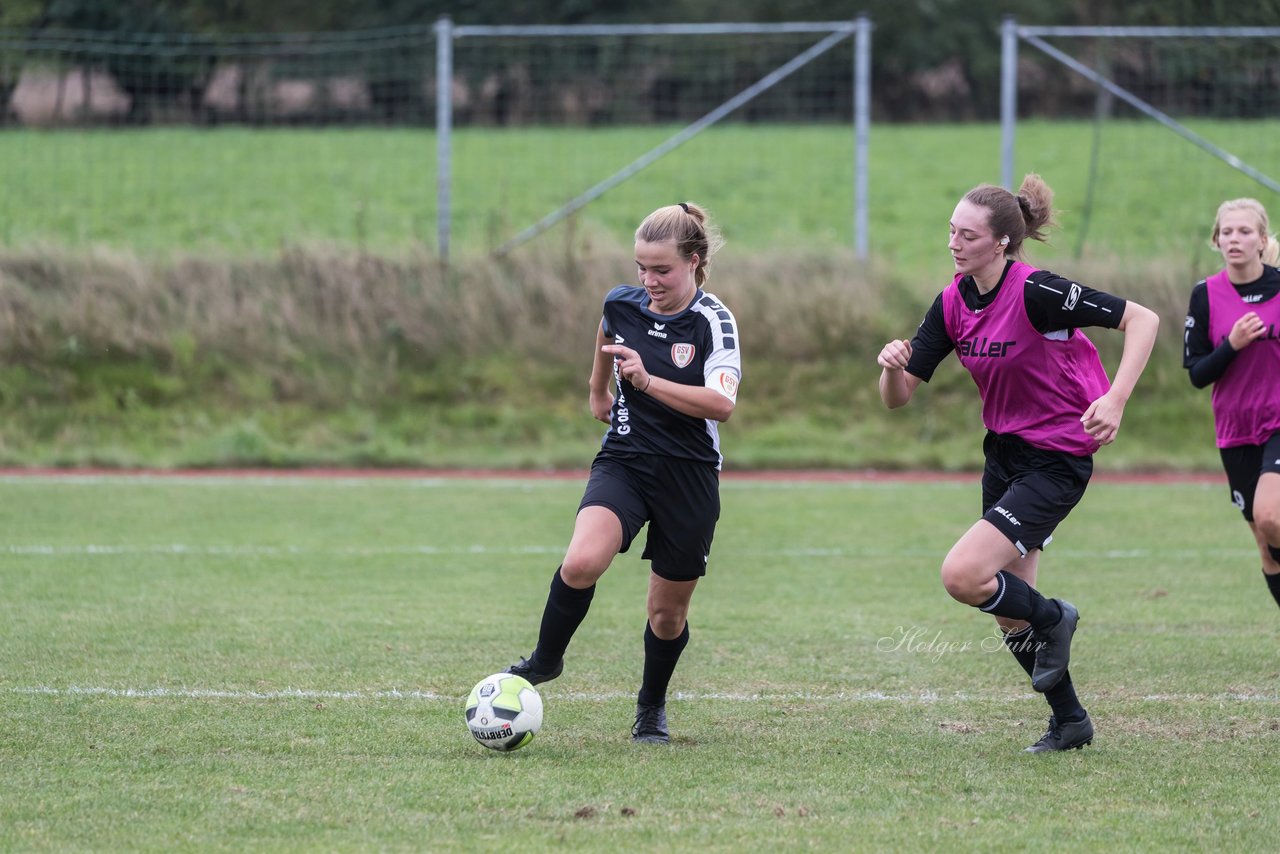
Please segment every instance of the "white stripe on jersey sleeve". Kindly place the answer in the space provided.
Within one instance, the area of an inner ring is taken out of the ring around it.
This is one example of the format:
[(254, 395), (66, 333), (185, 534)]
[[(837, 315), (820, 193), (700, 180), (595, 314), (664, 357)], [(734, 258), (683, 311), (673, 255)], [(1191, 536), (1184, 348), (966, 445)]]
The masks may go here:
[(714, 294), (705, 293), (695, 304), (695, 310), (704, 317), (711, 331), (712, 351), (705, 356), (703, 365), (705, 385), (724, 392), (720, 379), (720, 373), (730, 372), (736, 379), (741, 379), (741, 359), (740, 342), (736, 321), (733, 315)]

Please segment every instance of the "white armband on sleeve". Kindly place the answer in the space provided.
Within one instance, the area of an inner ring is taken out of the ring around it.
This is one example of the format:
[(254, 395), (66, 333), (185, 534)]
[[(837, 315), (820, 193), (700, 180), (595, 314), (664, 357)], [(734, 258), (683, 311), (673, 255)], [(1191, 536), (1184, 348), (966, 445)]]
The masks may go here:
[(706, 379), (706, 387), (713, 389), (736, 403), (739, 381), (739, 377), (734, 370), (727, 368), (720, 368), (714, 370)]

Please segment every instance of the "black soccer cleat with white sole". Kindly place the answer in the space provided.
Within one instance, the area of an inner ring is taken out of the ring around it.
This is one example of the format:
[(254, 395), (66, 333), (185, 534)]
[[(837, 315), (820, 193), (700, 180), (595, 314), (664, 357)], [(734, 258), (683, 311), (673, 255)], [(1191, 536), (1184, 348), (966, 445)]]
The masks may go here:
[(1050, 716), (1047, 730), (1037, 743), (1024, 750), (1029, 753), (1037, 753), (1081, 749), (1093, 741), (1094, 729), (1091, 721), (1087, 714), (1081, 721), (1059, 723), (1055, 716)]
[(1061, 617), (1053, 627), (1043, 631), (1035, 631), (1034, 636), (1038, 645), (1032, 677), (1032, 685), (1035, 691), (1042, 693), (1047, 692), (1060, 682), (1068, 668), (1072, 638), (1079, 620), (1078, 610), (1070, 603), (1064, 600), (1053, 600), (1060, 606)]
[(530, 660), (522, 657), (519, 662), (506, 668), (505, 672), (511, 674), (523, 677), (533, 685), (537, 685), (555, 679), (563, 672), (564, 661), (562, 657), (549, 672), (537, 671)]
[(670, 737), (666, 718), (664, 705), (651, 705), (638, 703), (635, 721), (632, 731), (632, 742), (647, 743), (669, 743)]

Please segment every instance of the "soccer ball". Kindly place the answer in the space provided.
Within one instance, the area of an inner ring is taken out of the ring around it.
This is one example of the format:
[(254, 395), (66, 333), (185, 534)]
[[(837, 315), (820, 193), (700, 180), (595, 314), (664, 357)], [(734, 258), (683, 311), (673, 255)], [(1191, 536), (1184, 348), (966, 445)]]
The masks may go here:
[(465, 710), (466, 722), (473, 737), (482, 745), (493, 750), (505, 752), (515, 750), (528, 744), (540, 728), (543, 714), (542, 698), (532, 684), (522, 677), (507, 673), (497, 673), (483, 679), (470, 691)]

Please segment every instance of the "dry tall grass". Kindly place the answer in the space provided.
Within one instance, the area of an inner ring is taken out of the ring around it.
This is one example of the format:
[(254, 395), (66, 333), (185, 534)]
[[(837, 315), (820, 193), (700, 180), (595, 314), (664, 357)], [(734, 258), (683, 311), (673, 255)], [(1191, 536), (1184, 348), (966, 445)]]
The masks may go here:
[[(147, 358), (163, 366), (214, 353), (225, 359), (281, 369), (315, 359), (338, 365), (385, 364), (388, 358), (415, 365), (494, 356), (579, 368), (586, 364), (604, 293), (616, 283), (634, 279), (630, 249), (597, 245), (576, 252), (535, 249), (503, 259), (468, 257), (446, 272), (428, 253), (389, 257), (335, 251), (324, 247), (292, 247), (271, 258), (189, 257), (165, 260), (107, 251), (81, 252), (41, 249), (0, 253), (0, 350), (9, 361), (28, 362), (49, 359), (71, 347), (81, 354), (108, 359)], [(850, 254), (748, 253), (738, 251), (717, 259), (709, 287), (736, 313), (749, 360), (873, 359), (887, 336), (910, 334), (941, 283), (896, 282), (894, 272), (858, 264)], [(1163, 338), (1176, 339), (1191, 284), (1184, 271), (1158, 261), (1135, 262), (1124, 268), (1105, 260), (1074, 265), (1081, 280), (1150, 305), (1165, 318)]]
[[(541, 246), (504, 259), (467, 257), (446, 272), (429, 253), (382, 256), (294, 246), (271, 257), (142, 258), (132, 254), (33, 249), (0, 253), (0, 458), (12, 464), (207, 465), (581, 465), (582, 448), (599, 439), (585, 407), (587, 376), (602, 297), (614, 284), (634, 279), (631, 251), (593, 239), (570, 249)], [(901, 271), (857, 264), (851, 255), (759, 252), (733, 247), (716, 261), (709, 287), (737, 314), (744, 352), (745, 392), (732, 426), (735, 464), (750, 467), (964, 467), (977, 464), (977, 402), (971, 380), (954, 362), (940, 369), (920, 406), (888, 416), (877, 401), (875, 356), (889, 336), (909, 336), (944, 282), (908, 281)], [(1075, 264), (1080, 280), (1152, 305), (1164, 318), (1162, 342), (1137, 392), (1145, 399), (1126, 416), (1126, 457), (1110, 461), (1129, 466), (1214, 465), (1206, 394), (1192, 390), (1180, 365), (1180, 329), (1190, 277), (1171, 264)], [(1113, 369), (1123, 336), (1101, 332), (1093, 337)]]

